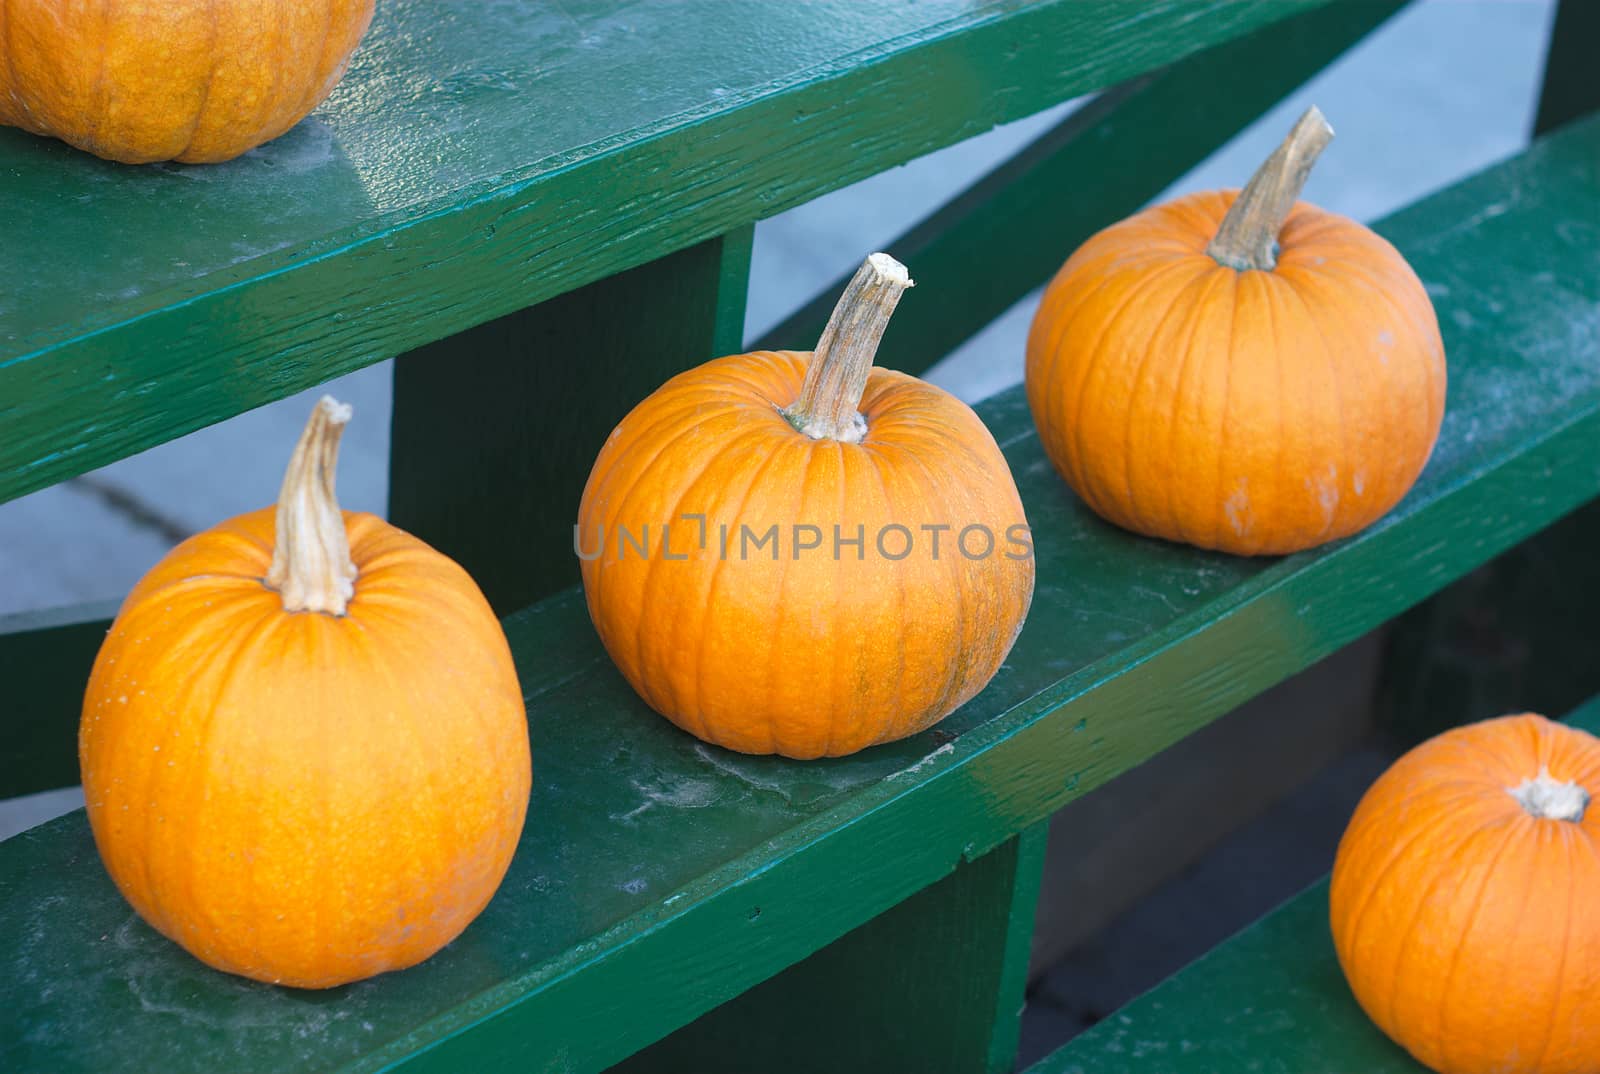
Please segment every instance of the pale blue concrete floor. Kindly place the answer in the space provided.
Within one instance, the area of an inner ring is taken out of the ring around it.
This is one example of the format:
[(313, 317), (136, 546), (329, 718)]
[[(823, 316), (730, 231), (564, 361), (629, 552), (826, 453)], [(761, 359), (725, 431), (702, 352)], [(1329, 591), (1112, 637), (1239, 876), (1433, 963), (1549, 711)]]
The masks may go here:
[[(1307, 189), (1307, 197), (1330, 209), (1367, 221), (1518, 150), (1526, 143), (1553, 5), (1550, 0), (1422, 0), (1174, 185), (1170, 193), (1241, 184), (1309, 103), (1319, 103), (1339, 132)], [(56, 487), (0, 506), (0, 614), (119, 597), (179, 538), (224, 518), (272, 503), (288, 455), (316, 393), (308, 393), (246, 414)], [(753, 336), (773, 324), (1067, 113), (1069, 104), (969, 140), (761, 223), (757, 228), (746, 331)], [(357, 419), (344, 439), (339, 489), (347, 508), (384, 512), (391, 368), (384, 363), (320, 388), (354, 404)], [(971, 401), (1020, 381), (1023, 342), (1037, 297), (1032, 295), (935, 367), (929, 378)], [(74, 790), (0, 804), (0, 839), (81, 803)]]

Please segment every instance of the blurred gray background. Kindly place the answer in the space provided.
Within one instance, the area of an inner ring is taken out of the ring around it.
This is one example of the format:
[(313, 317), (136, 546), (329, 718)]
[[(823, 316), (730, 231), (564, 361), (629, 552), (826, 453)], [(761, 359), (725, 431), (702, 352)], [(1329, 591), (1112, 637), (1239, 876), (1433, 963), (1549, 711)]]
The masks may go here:
[[(1421, 0), (1185, 177), (1164, 195), (1242, 183), (1308, 104), (1318, 103), (1339, 133), (1307, 188), (1306, 198), (1360, 220), (1371, 220), (1519, 149), (1527, 141), (1553, 8), (1551, 0)], [(288, 455), (314, 397), (311, 393), (274, 404), (0, 507), (0, 614), (120, 597), (176, 540), (235, 514), (272, 503)], [(757, 225), (746, 331), (752, 337), (776, 323), (835, 279), (1064, 116), (1075, 101), (896, 168)], [(354, 404), (357, 417), (345, 439), (338, 491), (346, 508), (385, 512), (391, 370), (387, 362), (320, 388)], [(1021, 381), (1023, 341), (1037, 296), (1033, 295), (935, 367), (929, 378), (971, 402)], [(0, 805), (0, 839), (81, 802), (70, 790)]]

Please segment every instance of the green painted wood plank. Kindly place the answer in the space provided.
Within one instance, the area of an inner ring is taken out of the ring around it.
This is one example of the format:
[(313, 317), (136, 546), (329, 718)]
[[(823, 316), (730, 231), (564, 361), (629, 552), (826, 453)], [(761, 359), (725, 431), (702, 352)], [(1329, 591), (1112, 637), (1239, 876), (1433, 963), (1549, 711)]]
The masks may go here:
[(1460, 722), (1485, 719), (1515, 710), (1565, 712), (1593, 692), (1593, 656), (1600, 651), (1600, 622), (1593, 613), (1600, 587), (1600, 501), (1594, 501), (1393, 621), (1387, 631), (1377, 714), (1389, 739), (1411, 745)]
[(1240, 560), (1132, 537), (1098, 522), (1064, 487), (1041, 454), (1020, 391), (999, 396), (979, 408), (1007, 452), (1037, 537), (1039, 580), (1033, 611), (1012, 655), (989, 688), (930, 733), (832, 763), (733, 756), (697, 743), (645, 709), (607, 660), (586, 623), (581, 595), (571, 590), (504, 620), (529, 702), (536, 775), (525, 838), (498, 897), (456, 943), (420, 968), (321, 995), (292, 993), (218, 976), (143, 927), (104, 878), (80, 812), (0, 845), (0, 983), (16, 1032), (0, 1039), (0, 1068), (82, 1070), (219, 1068), (461, 1071), (604, 1068), (816, 951), (1124, 770), (1416, 602), (1600, 493), (1600, 224), (1590, 211), (1600, 193), (1600, 119), (1567, 125), (1523, 154), (1425, 201), (1382, 224), (1435, 295), (1451, 364), (1450, 403), (1441, 440), (1415, 490), (1386, 520), (1338, 545), (1281, 560)]
[(1152, 991), (1111, 1015), (1045, 1059), (1028, 1068), (1027, 1074), (1107, 1074), (1159, 1070), (1164, 1074), (1235, 1071), (1257, 1074), (1306, 1074), (1310, 1071), (1358, 1071), (1362, 1074), (1428, 1074), (1366, 1018), (1345, 983), (1332, 944), (1328, 923), (1328, 882), (1322, 880)]
[(0, 683), (5, 683), (5, 697), (0, 716), (0, 799), (74, 785), (80, 781), (75, 735), (67, 733), (77, 722), (90, 669), (118, 604), (105, 602), (0, 617)]
[[(1027, 1070), (1027, 1074), (1212, 1074), (1222, 1071), (1262, 1074), (1305, 1074), (1310, 1071), (1359, 1071), (1363, 1074), (1426, 1074), (1426, 1070), (1368, 1020), (1348, 988), (1338, 963), (1328, 922), (1328, 879), (1324, 879)], [(1600, 698), (1595, 698), (1569, 717), (1569, 723), (1600, 734)]]
[(571, 550), (576, 506), (594, 459), (611, 431), (633, 406), (671, 376), (714, 355), (740, 351), (753, 229), (748, 226), (401, 356), (394, 368), (389, 519), (452, 557), (471, 573), (501, 615), (578, 582), (577, 561)]
[(680, 1074), (684, 1072), (816, 1072), (953, 1071), (1006, 1074), (1013, 1070), (1045, 833), (1041, 822), (787, 969), (613, 1068), (610, 1074)]
[[(938, 303), (910, 303), (896, 318), (879, 351), (878, 363), (917, 374), (981, 329), (1059, 269), (1064, 256), (1098, 230), (1138, 210), (1267, 109), (1404, 6), (1402, 0), (1334, 4), (1290, 17), (1100, 95), (890, 245), (889, 252), (912, 267), (919, 285), (942, 296)], [(840, 279), (762, 338), (758, 347), (809, 349), (818, 337), (847, 278)], [(983, 272), (982, 286), (973, 286), (974, 272)]]
[(997, 984), (988, 998), (991, 1009), (988, 1054), (985, 1069), (992, 1074), (1009, 1074), (1016, 1064), (1031, 958), (1035, 923), (1043, 878), (1044, 862), (1049, 840), (1049, 820), (1044, 818), (1016, 836), (1017, 857), (1007, 914), (1005, 940)]
[(1560, 0), (1552, 27), (1540, 97), (1534, 124), (1534, 135), (1539, 135), (1600, 108), (1600, 78), (1595, 77), (1593, 59), (1600, 42), (1600, 6), (1589, 0)]
[[(1586, 692), (1586, 673), (1594, 637), (1589, 595), (1600, 572), (1593, 550), (1600, 541), (1600, 503), (1595, 503), (1400, 617), (1391, 627), (1386, 645), (1379, 715), (1388, 733), (1400, 741), (1420, 742), (1456, 720), (1486, 718), (1515, 705), (1546, 711), (1559, 710)], [(1600, 41), (1600, 6), (1587, 0), (1557, 0), (1533, 132), (1536, 137), (1600, 108), (1600, 82), (1592, 71), (1595, 44)]]
[(5, 240), (0, 249), (0, 502), (248, 409), (679, 250), (1074, 95), (1104, 87), (1325, 0), (904, 0), (742, 4), (697, 0), (665, 5), (609, 0), (556, 4), (517, 0), (452, 5), (399, 0), (383, 3), (347, 78), (309, 124), (236, 162), (210, 167), (117, 167), (15, 131), (0, 131)]

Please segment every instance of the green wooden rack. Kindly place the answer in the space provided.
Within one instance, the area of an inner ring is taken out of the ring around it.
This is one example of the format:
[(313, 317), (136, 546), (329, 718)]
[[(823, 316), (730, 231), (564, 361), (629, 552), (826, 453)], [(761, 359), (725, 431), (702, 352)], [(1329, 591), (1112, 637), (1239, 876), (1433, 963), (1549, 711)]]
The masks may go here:
[[(1318, 1071), (1358, 1071), (1362, 1074), (1426, 1074), (1426, 1070), (1368, 1021), (1343, 979), (1328, 926), (1328, 880), (1324, 878), (1255, 924), (1028, 1070), (1028, 1074), (1207, 1074), (1244, 1070), (1256, 1074), (1306, 1074)], [(1594, 697), (1565, 721), (1593, 734), (1600, 734), (1600, 697)]]
[[(462, 938), (422, 966), (321, 994), (278, 989), (214, 973), (144, 926), (109, 883), (80, 810), (0, 844), (0, 1068), (9, 1071), (421, 1071), (774, 1070), (1008, 1071), (1013, 1064), (1047, 819), (1085, 794), (1600, 496), (1600, 116), (1600, 87), (1586, 66), (1600, 32), (1600, 4), (1566, 0), (1560, 8), (1535, 139), (1525, 151), (1380, 222), (1434, 295), (1450, 361), (1449, 414), (1430, 466), (1397, 511), (1357, 537), (1285, 560), (1245, 561), (1128, 536), (1091, 516), (1048, 466), (1018, 389), (977, 408), (1008, 455), (1034, 528), (1039, 582), (1028, 626), (993, 685), (931, 733), (832, 763), (742, 757), (699, 744), (645, 709), (607, 660), (587, 621), (570, 546), (574, 507), (597, 446), (629, 407), (674, 371), (739, 349), (753, 222), (967, 136), (1085, 93), (1100, 95), (890, 247), (940, 300), (904, 303), (880, 362), (920, 372), (1049, 276), (1078, 241), (1145, 202), (1403, 5), (1397, 0), (883, 0), (869, 4), (386, 1), (344, 84), (313, 118), (265, 148), (217, 168), (119, 167), (14, 131), (0, 131), (0, 501), (14, 498), (377, 361), (396, 356), (390, 516), (473, 571), (503, 618), (526, 693), (536, 774), (526, 833), (502, 890)], [(1269, 957), (1278, 946), (1326, 944), (1316, 889), (1041, 1066), (1042, 1071), (1134, 1069), (1120, 1043), (1176, 1048), (1209, 1016), (1240, 1026), (1305, 971), (1328, 1004), (1347, 1004), (1322, 955), (1302, 967)], [(12, 701), (0, 728), (0, 795), (75, 784), (81, 690), (111, 609), (95, 607), (0, 619), (0, 676)], [(809, 347), (834, 288), (761, 343)], [(1270, 1064), (1306, 1039), (1267, 1034), (1251, 1054)], [(1246, 1069), (1221, 1051), (1192, 1069)]]

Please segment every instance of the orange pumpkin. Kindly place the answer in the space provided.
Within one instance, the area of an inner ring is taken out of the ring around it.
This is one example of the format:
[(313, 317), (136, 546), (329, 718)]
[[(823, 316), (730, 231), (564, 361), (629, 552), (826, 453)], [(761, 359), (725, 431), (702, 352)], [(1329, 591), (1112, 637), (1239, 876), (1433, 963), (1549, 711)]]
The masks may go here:
[(89, 817), (104, 864), (126, 898), (151, 925), (215, 968), (274, 983), (321, 989), (421, 962), (458, 935), (489, 901), (508, 866), (522, 827), (530, 785), (528, 738), (521, 693), (505, 637), (477, 586), (456, 563), (373, 515), (340, 512), (333, 486), (338, 439), (350, 410), (324, 397), (294, 453), (278, 506), (232, 519), (177, 546), (136, 586), (125, 601), (95, 662), (84, 705), (79, 752)]
[(1364, 797), (1339, 847), (1330, 894), (1332, 931), (1341, 964), (1358, 1002), (1379, 1027), (1425, 1065), (1445, 1074), (1593, 1074), (1600, 1069), (1600, 803), (1600, 739), (1532, 714), (1493, 720), (1449, 731), (1411, 751), (1382, 776)]
[(103, 158), (128, 163), (225, 161), (281, 135), (317, 106), (336, 85), (373, 15), (373, 0), (171, 0), (133, 5), (120, 0), (0, 0), (0, 124), (55, 137)]
[(1313, 108), (1244, 190), (1195, 194), (1148, 209), (1093, 236), (1076, 251), (1046, 289), (1027, 341), (1026, 394), (1046, 452), (1071, 487), (1103, 518), (1134, 532), (1238, 554), (1282, 554), (1354, 534), (1388, 512), (1413, 484), (1431, 453), (1443, 416), (1446, 366), (1434, 311), (1422, 284), (1392, 245), (1354, 221), (1295, 200), (1331, 130)]
[(926, 382), (871, 366), (878, 342), (901, 292), (911, 284), (902, 265), (877, 253), (857, 273), (813, 353), (759, 352), (720, 358), (672, 379), (636, 407), (614, 430), (598, 457), (581, 500), (577, 542), (590, 615), (608, 652), (636, 691), (658, 712), (705, 741), (740, 751), (806, 758), (841, 755), (923, 731), (977, 693), (995, 674), (1018, 633), (1031, 598), (1034, 572), (1021, 502), (1004, 458), (984, 425), (965, 404)]

